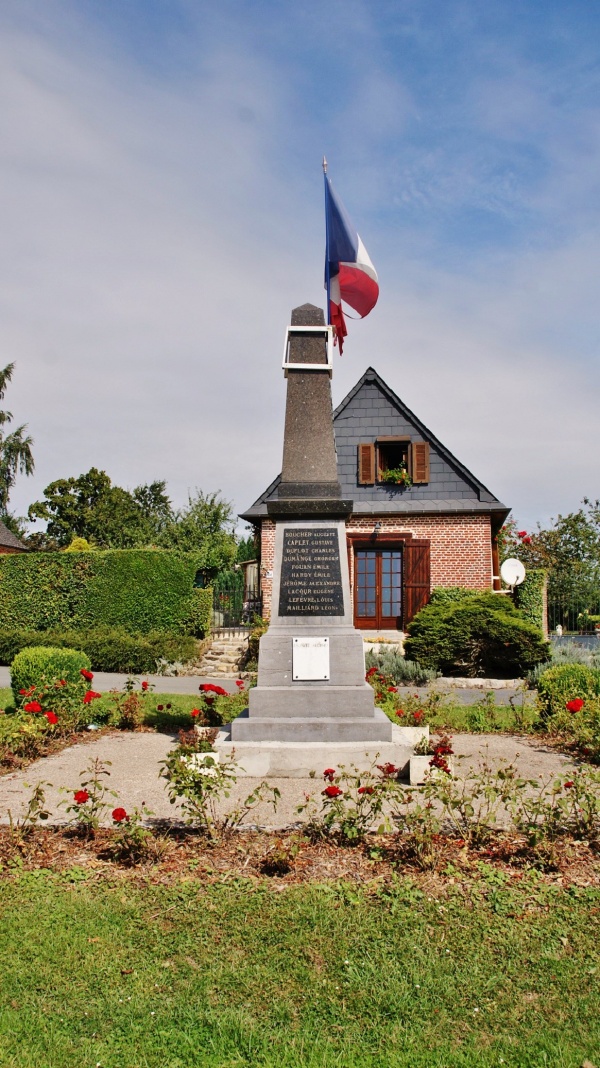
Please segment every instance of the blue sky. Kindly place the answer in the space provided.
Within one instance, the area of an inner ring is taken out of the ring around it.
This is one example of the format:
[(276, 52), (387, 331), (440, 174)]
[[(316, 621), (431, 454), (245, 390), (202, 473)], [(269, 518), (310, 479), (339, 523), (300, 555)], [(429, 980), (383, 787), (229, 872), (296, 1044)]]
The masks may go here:
[(370, 364), (454, 453), (509, 506), (524, 527), (576, 508), (583, 495), (599, 496), (598, 250), (600, 223), (600, 8), (588, 2), (350, 0), (317, 2), (150, 0), (6, 0), (0, 11), (0, 184), (4, 255), (0, 264), (0, 342), (4, 360), (18, 364), (7, 404), (35, 437), (36, 476), (19, 482), (12, 503), (21, 514), (49, 481), (99, 466), (125, 487), (164, 477), (177, 505), (196, 487), (221, 491), (241, 511), (259, 494), (280, 468), (285, 392), (279, 361), (290, 308), (308, 300), (321, 305), (324, 232), (320, 157), (328, 155), (330, 174), (380, 274), (381, 302), (364, 322), (351, 324), (345, 355), (336, 364), (333, 387), (337, 403)]

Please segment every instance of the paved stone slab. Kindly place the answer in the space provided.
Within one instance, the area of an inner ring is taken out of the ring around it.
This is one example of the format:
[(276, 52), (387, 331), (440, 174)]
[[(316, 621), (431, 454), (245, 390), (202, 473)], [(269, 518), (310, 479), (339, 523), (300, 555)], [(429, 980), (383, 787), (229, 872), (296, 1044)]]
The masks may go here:
[[(60, 786), (77, 787), (80, 774), (94, 757), (111, 762), (109, 785), (119, 796), (114, 802), (129, 809), (145, 801), (157, 818), (177, 819), (178, 809), (169, 804), (164, 781), (159, 775), (160, 765), (177, 739), (167, 735), (149, 732), (136, 733), (114, 732), (69, 748), (58, 754), (37, 761), (24, 770), (0, 777), (0, 822), (8, 823), (7, 808), (18, 818), (33, 786), (41, 779), (54, 783), (47, 793), (53, 822), (65, 821), (64, 811), (57, 804), (65, 795), (58, 792)], [(519, 754), (519, 766), (524, 776), (539, 779), (552, 778), (564, 772), (573, 772), (576, 762), (534, 738), (503, 735), (463, 735), (454, 735), (454, 748), (457, 758), (455, 765), (457, 774), (468, 777), (471, 767), (478, 768), (484, 760), (495, 763), (501, 760), (514, 760)], [(295, 778), (269, 778), (269, 783), (280, 790), (281, 796), (276, 815), (267, 804), (257, 808), (250, 822), (271, 827), (285, 827), (298, 821), (297, 806), (303, 802), (306, 794), (319, 794), (323, 787), (323, 778)], [(238, 781), (226, 805), (233, 808), (256, 787), (261, 779), (246, 777)]]

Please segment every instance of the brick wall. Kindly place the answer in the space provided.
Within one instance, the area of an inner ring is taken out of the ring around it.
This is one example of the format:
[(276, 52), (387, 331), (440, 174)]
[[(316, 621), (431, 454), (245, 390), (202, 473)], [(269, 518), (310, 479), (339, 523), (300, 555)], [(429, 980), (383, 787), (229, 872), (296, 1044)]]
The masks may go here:
[[(349, 533), (372, 532), (375, 522), (381, 522), (381, 534), (410, 533), (416, 539), (430, 541), (431, 586), (460, 586), (476, 589), (490, 589), (492, 584), (491, 530), (490, 516), (471, 516), (391, 517), (374, 516), (366, 518), (351, 518), (346, 525)], [(351, 571), (354, 562), (351, 558)]]
[(268, 577), (274, 566), (275, 530), (275, 523), (271, 520), (263, 520), (261, 526), (261, 550), (260, 579), (262, 595), (262, 614), (265, 619), (269, 619), (271, 612), (272, 590), (272, 578)]
[[(491, 589), (492, 583), (491, 529), (489, 516), (467, 516), (393, 517), (373, 516), (366, 518), (352, 518), (346, 523), (348, 533), (372, 532), (376, 521), (381, 522), (381, 534), (410, 533), (415, 539), (430, 541), (431, 586), (461, 586), (474, 589)], [(263, 596), (263, 616), (270, 619), (272, 587), (272, 579), (266, 576), (274, 567), (275, 523), (271, 520), (263, 520), (261, 531), (261, 585)], [(350, 562), (351, 570), (350, 580), (353, 585), (353, 558)]]

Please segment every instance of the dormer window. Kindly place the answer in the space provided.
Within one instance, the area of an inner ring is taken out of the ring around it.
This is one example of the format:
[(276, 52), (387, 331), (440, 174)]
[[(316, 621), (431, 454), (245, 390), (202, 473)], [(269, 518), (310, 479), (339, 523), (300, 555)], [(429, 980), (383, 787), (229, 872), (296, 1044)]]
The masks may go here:
[(358, 485), (388, 484), (385, 477), (387, 471), (405, 468), (412, 481), (412, 485), (426, 484), (430, 481), (429, 442), (411, 440), (409, 436), (380, 436), (373, 442), (358, 444)]

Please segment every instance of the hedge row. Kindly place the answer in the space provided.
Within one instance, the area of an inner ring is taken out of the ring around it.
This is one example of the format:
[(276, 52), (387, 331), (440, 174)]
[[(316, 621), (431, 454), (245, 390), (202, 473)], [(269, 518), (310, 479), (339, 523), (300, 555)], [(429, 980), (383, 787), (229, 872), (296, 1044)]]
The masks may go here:
[(545, 626), (544, 611), (545, 613), (544, 594), (547, 581), (547, 571), (543, 569), (528, 569), (523, 583), (514, 589), (514, 603), (526, 620), (544, 632)]
[(56, 630), (45, 631), (0, 629), (0, 664), (10, 665), (17, 654), (26, 647), (47, 646), (80, 650), (88, 656), (93, 670), (110, 672), (151, 673), (156, 670), (156, 661), (163, 657), (170, 662), (191, 660), (197, 655), (198, 647), (196, 639), (189, 635), (159, 631), (152, 631), (145, 635), (130, 635), (125, 630), (109, 629), (99, 629), (70, 631)]
[(201, 562), (200, 554), (165, 550), (115, 550), (92, 553), (40, 553), (5, 555), (0, 557), (0, 628), (29, 629), (39, 631), (100, 628), (120, 628), (132, 635), (148, 634), (152, 631), (189, 633), (202, 636), (209, 632), (212, 608), (212, 590), (193, 588)]

